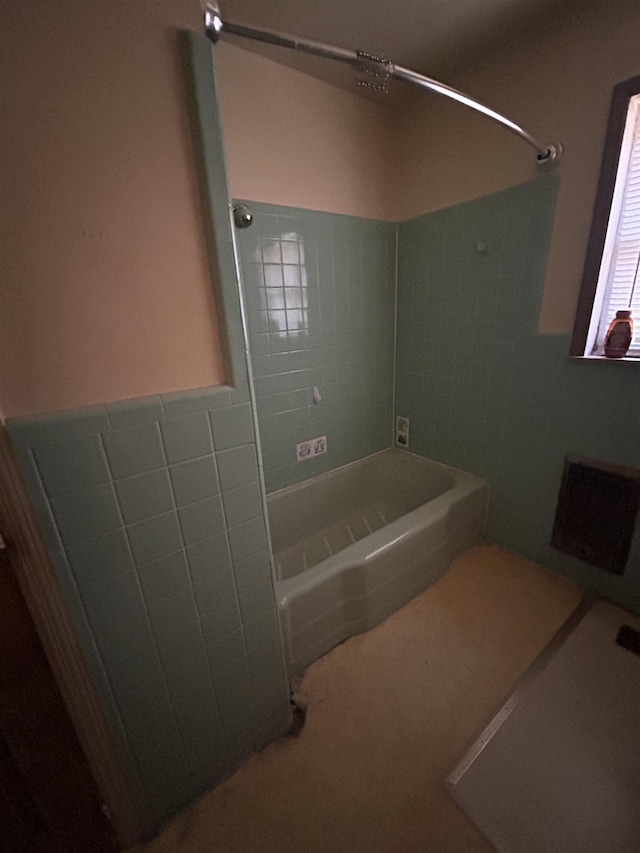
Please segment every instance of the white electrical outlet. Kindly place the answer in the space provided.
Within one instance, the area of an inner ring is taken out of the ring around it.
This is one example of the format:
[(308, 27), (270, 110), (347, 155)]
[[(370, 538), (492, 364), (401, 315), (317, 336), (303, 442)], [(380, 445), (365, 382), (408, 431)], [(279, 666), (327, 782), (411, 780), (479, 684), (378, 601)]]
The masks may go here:
[(327, 452), (327, 442), (326, 435), (296, 444), (296, 451), (297, 461), (304, 461)]
[(409, 445), (409, 418), (401, 416), (397, 416), (396, 421), (396, 425), (395, 442), (397, 446), (408, 447)]

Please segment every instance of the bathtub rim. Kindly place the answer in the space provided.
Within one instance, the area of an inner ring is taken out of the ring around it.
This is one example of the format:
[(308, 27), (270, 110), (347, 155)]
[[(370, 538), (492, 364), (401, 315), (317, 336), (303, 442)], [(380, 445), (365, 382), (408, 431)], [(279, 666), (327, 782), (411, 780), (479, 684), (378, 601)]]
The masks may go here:
[(270, 499), (287, 494), (292, 494), (306, 486), (313, 480), (327, 479), (331, 476), (376, 457), (391, 452), (395, 452), (418, 459), (422, 463), (427, 463), (450, 472), (477, 477), (477, 475), (471, 474), (446, 463), (442, 463), (409, 450), (394, 445), (364, 456), (326, 471), (319, 473), (276, 490), (266, 493), (267, 505)]

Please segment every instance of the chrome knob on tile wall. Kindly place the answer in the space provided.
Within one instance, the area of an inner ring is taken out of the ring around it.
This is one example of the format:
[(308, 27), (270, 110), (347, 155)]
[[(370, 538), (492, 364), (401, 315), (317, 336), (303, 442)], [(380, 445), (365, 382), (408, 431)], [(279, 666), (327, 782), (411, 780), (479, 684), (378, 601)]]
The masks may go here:
[(247, 228), (253, 223), (253, 215), (249, 207), (244, 204), (239, 204), (234, 206), (233, 211), (234, 221), (236, 228)]

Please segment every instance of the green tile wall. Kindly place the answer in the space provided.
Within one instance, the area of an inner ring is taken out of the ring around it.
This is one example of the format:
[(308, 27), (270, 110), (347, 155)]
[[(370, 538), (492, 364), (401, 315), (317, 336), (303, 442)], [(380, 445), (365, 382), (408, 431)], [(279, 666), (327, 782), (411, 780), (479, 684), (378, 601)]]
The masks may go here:
[(141, 835), (148, 835), (207, 788), (231, 773), (247, 755), (288, 729), (291, 715), (274, 597), (249, 390), (235, 252), (211, 47), (208, 39), (188, 31), (182, 37), (191, 121), (199, 173), (205, 237), (219, 320), (227, 386), (194, 390), (9, 421), (8, 427), (57, 576), (103, 704), (128, 783)]
[(251, 412), (246, 389), (214, 388), (105, 405), (34, 418), (9, 420), (8, 425), (49, 550), (130, 776), (132, 791), (142, 789), (148, 800), (153, 828), (208, 787), (228, 775), (249, 754), (286, 729), (291, 717), (277, 622)]
[(555, 550), (549, 544), (565, 454), (577, 454), (640, 468), (640, 372), (636, 364), (570, 361), (567, 336), (540, 336), (537, 330), (548, 248), (553, 222), (557, 181), (553, 175), (537, 181), (402, 223), (399, 228), (398, 325), (396, 413), (411, 417), (411, 450), (486, 477), (491, 487), (487, 537), (561, 572), (635, 610), (640, 610), (640, 536), (637, 532), (624, 577), (608, 575)]
[[(240, 253), (267, 491), (272, 491), (388, 447), (391, 441), (393, 392), (396, 224), (347, 216), (248, 202), (254, 215), (253, 226), (236, 234)], [(326, 434), (328, 453), (303, 462), (296, 462), (296, 443)], [(322, 401), (316, 405), (311, 401), (314, 384), (321, 391)]]

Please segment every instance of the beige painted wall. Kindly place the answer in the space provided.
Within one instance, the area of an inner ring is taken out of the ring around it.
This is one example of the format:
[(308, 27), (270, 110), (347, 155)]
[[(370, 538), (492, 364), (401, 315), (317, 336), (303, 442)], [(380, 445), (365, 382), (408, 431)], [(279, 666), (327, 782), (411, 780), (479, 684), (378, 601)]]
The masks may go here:
[[(97, 27), (94, 4), (73, 0), (2, 4), (4, 99), (3, 245), (0, 326), (0, 409), (4, 415), (35, 413), (224, 381), (206, 260), (176, 39), (179, 28), (201, 29), (198, 0), (139, 0), (101, 5)], [(536, 169), (531, 151), (513, 136), (456, 105), (423, 95), (395, 112), (225, 43), (217, 52), (231, 191), (238, 197), (377, 218), (404, 218), (495, 191), (534, 176)], [(576, 6), (496, 53), (491, 60), (451, 81), (521, 121), (544, 139), (560, 139), (567, 148), (540, 328), (544, 332), (570, 331), (589, 229), (611, 89), (616, 82), (640, 71), (637, 48), (640, 8), (634, 0), (612, 0)]]
[(396, 219), (396, 187), (394, 129), (389, 108), (343, 90), (227, 43), (220, 43), (215, 50), (231, 194), (237, 198), (380, 219)]
[[(16, 1), (2, 5), (4, 97), (6, 175), (1, 196), (3, 245), (0, 326), (0, 412), (5, 416), (28, 414), (224, 382), (215, 311), (207, 267), (177, 41), (179, 28), (202, 29), (199, 0), (139, 0), (101, 4), (79, 0), (38, 0), (25, 4)], [(226, 44), (217, 49), (232, 194), (260, 200), (386, 219), (394, 215), (391, 137), (385, 108)]]
[[(544, 141), (561, 141), (567, 150), (560, 166), (561, 183), (539, 328), (542, 333), (563, 333), (571, 331), (582, 273), (613, 85), (640, 72), (640, 4), (635, 0), (608, 0), (604, 2), (564, 3), (562, 14), (549, 15), (539, 27), (506, 46), (480, 66), (450, 81), (519, 122)], [(486, 119), (434, 97), (416, 99), (399, 120), (400, 219), (472, 199), (527, 180), (537, 173), (534, 150)]]
[(81, 0), (31, 0), (27, 3), (10, 0), (2, 5), (4, 103), (2, 124), (7, 146), (2, 196), (4, 241), (0, 322), (0, 406), (5, 416), (46, 411), (222, 382), (224, 378), (217, 334), (217, 323), (207, 267), (177, 41), (178, 28), (200, 28), (201, 11), (198, 0), (138, 0), (101, 3)]

